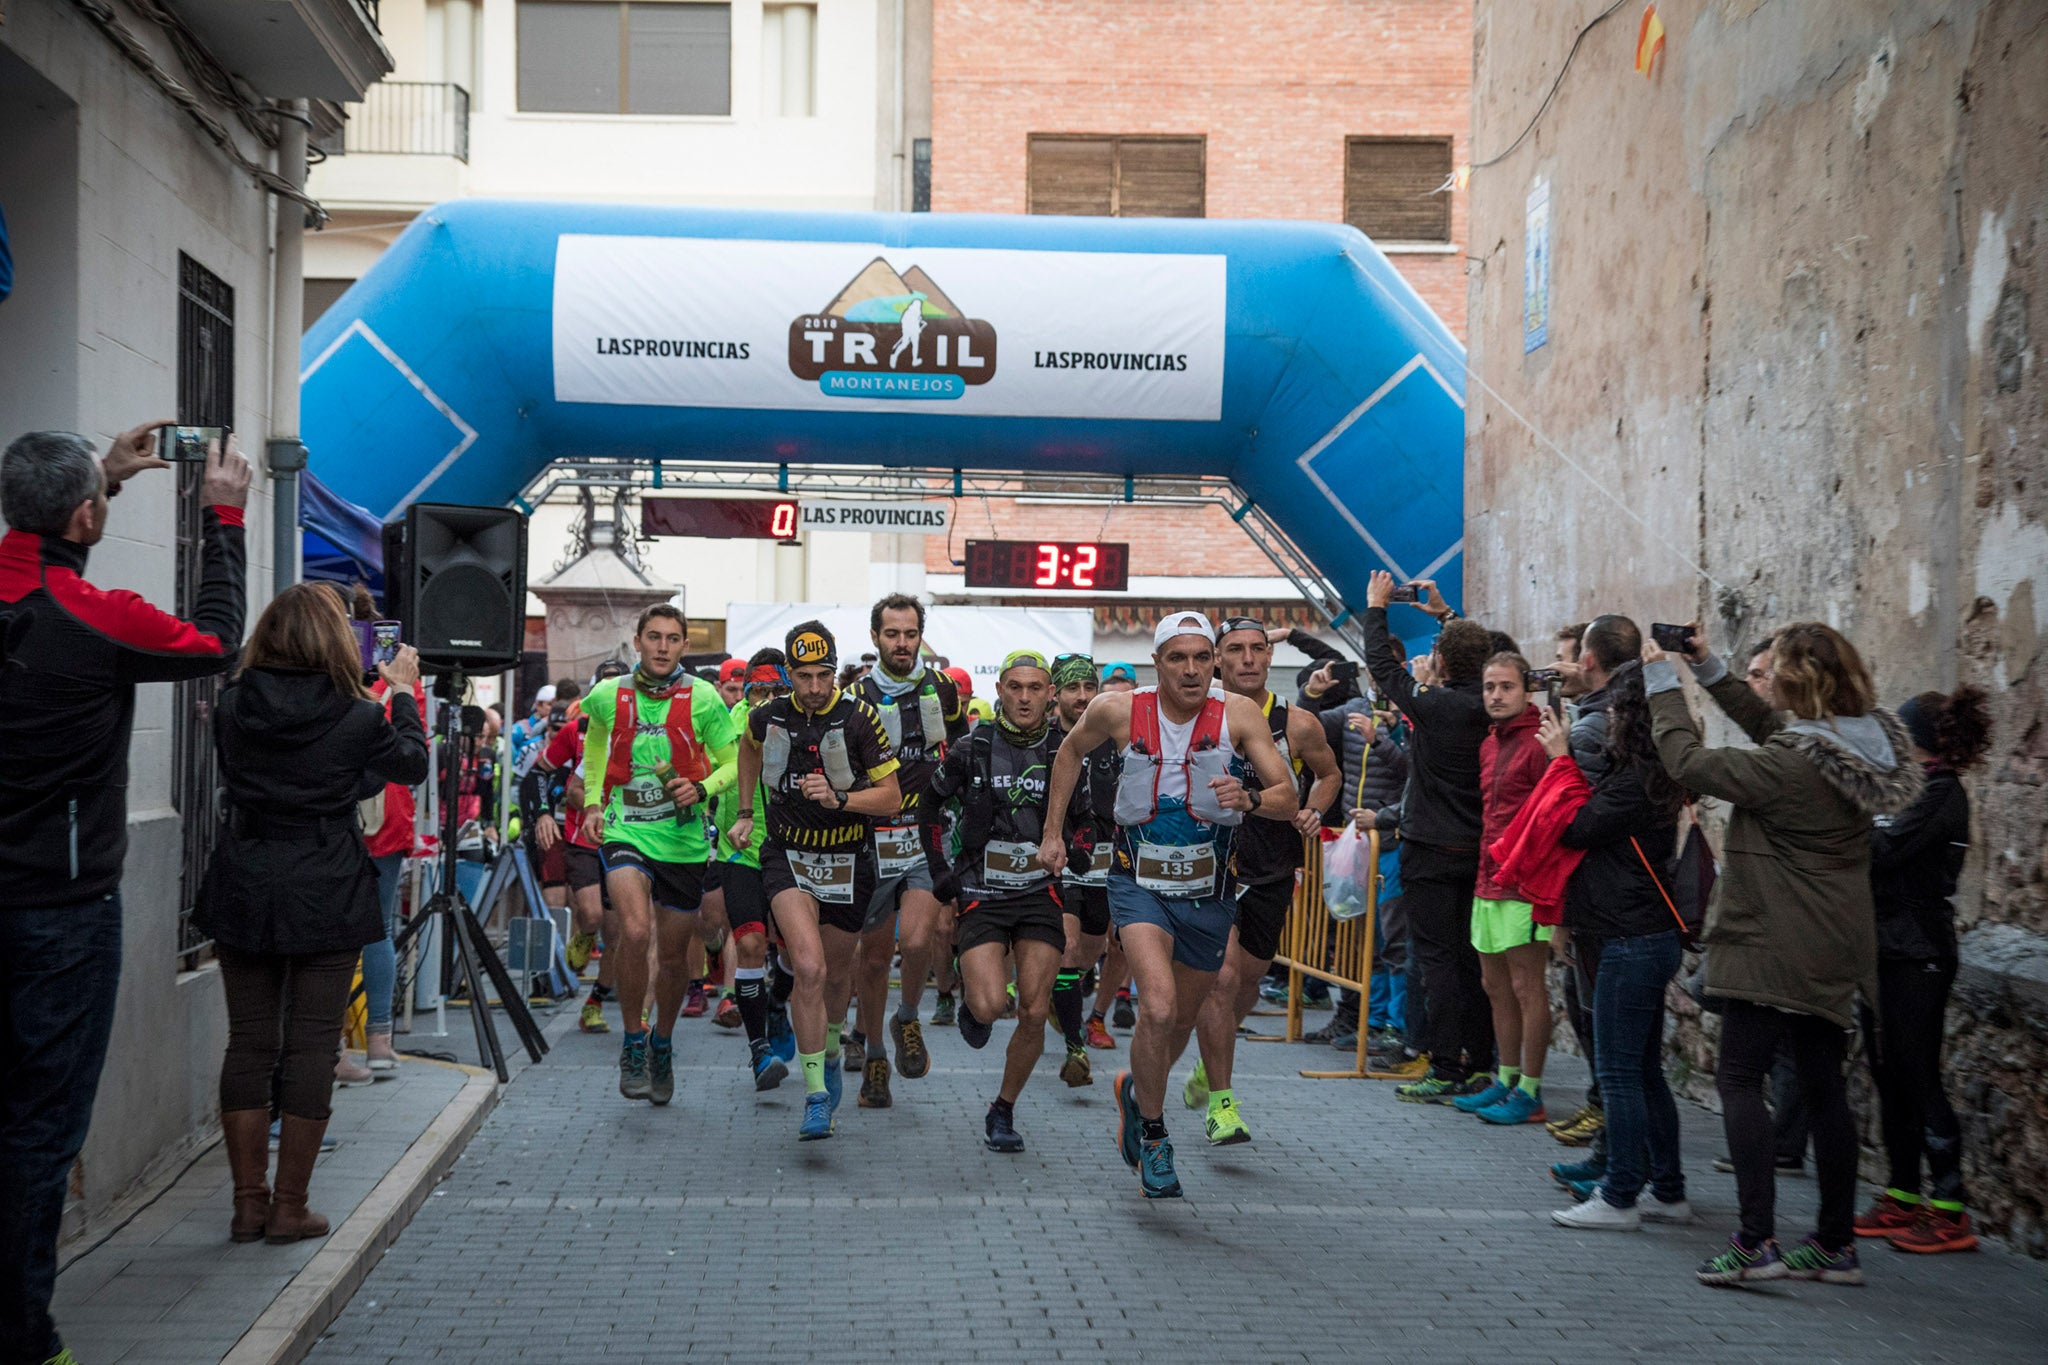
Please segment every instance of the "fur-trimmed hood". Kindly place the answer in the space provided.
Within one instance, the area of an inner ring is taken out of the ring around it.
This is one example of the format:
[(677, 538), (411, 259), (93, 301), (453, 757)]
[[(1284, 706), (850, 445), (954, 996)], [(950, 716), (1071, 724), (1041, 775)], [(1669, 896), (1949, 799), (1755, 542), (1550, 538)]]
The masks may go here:
[(1826, 720), (1794, 720), (1767, 742), (1793, 749), (1807, 759), (1837, 793), (1866, 814), (1890, 814), (1905, 810), (1918, 798), (1926, 782), (1920, 765), (1911, 759), (1910, 737), (1904, 725), (1893, 711), (1880, 707), (1861, 717), (1833, 717)]

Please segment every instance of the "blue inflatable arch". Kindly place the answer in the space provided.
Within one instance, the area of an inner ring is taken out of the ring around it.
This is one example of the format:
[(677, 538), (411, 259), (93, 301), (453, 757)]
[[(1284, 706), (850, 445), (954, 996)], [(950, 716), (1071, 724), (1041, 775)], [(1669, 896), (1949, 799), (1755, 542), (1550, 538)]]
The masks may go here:
[(1349, 227), (1291, 222), (797, 213), (463, 200), (424, 212), (304, 338), (302, 430), (316, 477), (337, 495), (387, 518), (413, 500), (508, 505), (554, 460), (855, 466), (910, 470), (1062, 472), (1142, 480), (1195, 476), (1226, 479), (1242, 494), (1238, 513), (1282, 535), (1333, 620), (1363, 605), (1370, 570), (1439, 579), (1454, 602), (1462, 563), (1463, 348), (1368, 239)]

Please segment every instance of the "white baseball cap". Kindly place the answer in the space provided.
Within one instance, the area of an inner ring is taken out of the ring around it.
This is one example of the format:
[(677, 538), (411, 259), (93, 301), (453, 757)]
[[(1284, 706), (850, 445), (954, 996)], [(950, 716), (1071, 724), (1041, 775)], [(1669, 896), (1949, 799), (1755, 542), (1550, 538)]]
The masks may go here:
[(535, 694), (535, 704), (554, 701), (558, 692), (554, 684), (550, 683), (541, 686)]
[(1173, 637), (1186, 634), (1199, 635), (1213, 646), (1216, 639), (1214, 629), (1205, 614), (1195, 611), (1185, 611), (1172, 614), (1162, 619), (1155, 630), (1154, 645), (1155, 652)]

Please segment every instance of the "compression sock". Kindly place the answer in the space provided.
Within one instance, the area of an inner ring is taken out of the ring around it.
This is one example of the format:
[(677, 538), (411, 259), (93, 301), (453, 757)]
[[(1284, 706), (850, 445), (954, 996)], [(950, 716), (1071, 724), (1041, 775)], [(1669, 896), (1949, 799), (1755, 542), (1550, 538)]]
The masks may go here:
[(1888, 1187), (1884, 1193), (1896, 1202), (1910, 1206), (1918, 1206), (1924, 1201), (1919, 1193)]
[(746, 1035), (750, 1042), (765, 1041), (769, 1011), (764, 968), (735, 968), (735, 997)]
[(645, 1047), (647, 1040), (647, 1032), (644, 1028), (640, 1030), (626, 1030), (623, 1034), (623, 1044), (628, 1047), (637, 1046)]
[(600, 981), (594, 984), (591, 990), (589, 998), (592, 1002), (603, 1004), (614, 998), (614, 990)]
[(1062, 969), (1057, 973), (1052, 997), (1052, 1006), (1068, 1046), (1082, 1046), (1086, 1040), (1083, 1022), (1083, 987), (1085, 972), (1079, 969)]
[(1542, 1077), (1524, 1072), (1517, 1081), (1517, 1087), (1532, 1098), (1539, 1098), (1542, 1090)]
[(800, 1054), (799, 1058), (803, 1071), (807, 1095), (825, 1093), (827, 1089), (825, 1078), (826, 1055), (822, 1052)]
[(841, 1039), (843, 1027), (843, 1022), (834, 1022), (827, 1025), (827, 1034), (825, 1048), (823, 1056), (827, 1058), (838, 1058), (841, 1053)]
[(1162, 1116), (1155, 1118), (1141, 1118), (1141, 1137), (1143, 1141), (1152, 1142), (1164, 1140), (1167, 1136), (1167, 1131)]
[(1514, 1088), (1518, 1083), (1521, 1073), (1519, 1068), (1503, 1065), (1497, 1069), (1496, 1075), (1498, 1083), (1505, 1088)]

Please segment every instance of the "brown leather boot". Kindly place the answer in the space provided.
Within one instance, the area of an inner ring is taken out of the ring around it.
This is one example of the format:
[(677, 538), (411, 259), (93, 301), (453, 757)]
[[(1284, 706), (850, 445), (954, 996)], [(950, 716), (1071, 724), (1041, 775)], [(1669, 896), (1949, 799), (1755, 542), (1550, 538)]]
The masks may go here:
[(281, 1122), (278, 1158), (272, 1203), (265, 1230), (266, 1241), (275, 1245), (328, 1235), (329, 1221), (307, 1209), (307, 1190), (328, 1121), (284, 1115)]
[(243, 1243), (261, 1240), (265, 1235), (271, 1200), (267, 1178), (269, 1162), (268, 1143), (269, 1116), (266, 1109), (224, 1111), (221, 1116), (224, 1141), (234, 1187), (234, 1209), (230, 1232), (232, 1242)]

